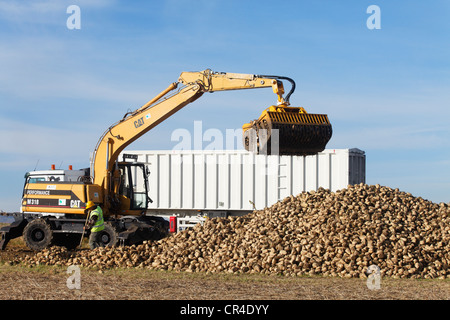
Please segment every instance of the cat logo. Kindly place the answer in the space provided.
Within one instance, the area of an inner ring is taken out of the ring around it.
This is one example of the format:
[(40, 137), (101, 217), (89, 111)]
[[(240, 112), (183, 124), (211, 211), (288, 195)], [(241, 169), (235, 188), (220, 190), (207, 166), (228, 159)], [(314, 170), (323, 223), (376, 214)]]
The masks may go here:
[(144, 120), (143, 117), (139, 118), (138, 120), (134, 121), (134, 124), (135, 128), (138, 128), (144, 124)]
[(73, 208), (80, 208), (80, 206), (81, 200), (71, 200), (70, 203), (70, 207)]

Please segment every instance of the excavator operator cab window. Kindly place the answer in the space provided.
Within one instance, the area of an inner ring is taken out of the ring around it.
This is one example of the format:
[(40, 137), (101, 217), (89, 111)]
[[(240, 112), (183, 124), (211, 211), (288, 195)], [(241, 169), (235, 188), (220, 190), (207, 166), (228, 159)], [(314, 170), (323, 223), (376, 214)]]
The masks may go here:
[(131, 193), (129, 188), (129, 184), (128, 173), (127, 167), (121, 167), (119, 168), (121, 177), (121, 182), (119, 188), (119, 193), (124, 196), (128, 198), (131, 198)]
[(30, 183), (34, 183), (45, 182), (46, 180), (46, 178), (44, 177), (38, 177), (32, 178), (30, 177), (27, 182)]
[(148, 196), (147, 189), (147, 175), (145, 170), (145, 166), (141, 164), (128, 163), (126, 164), (120, 165), (120, 169), (122, 178), (121, 184), (119, 190), (120, 194), (130, 199), (131, 201), (130, 210), (136, 210), (147, 209)]

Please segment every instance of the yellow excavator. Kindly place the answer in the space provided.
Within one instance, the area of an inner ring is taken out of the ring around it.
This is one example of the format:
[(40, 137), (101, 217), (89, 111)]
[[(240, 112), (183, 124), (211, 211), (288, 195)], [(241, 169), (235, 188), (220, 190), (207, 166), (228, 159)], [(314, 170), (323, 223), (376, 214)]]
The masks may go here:
[[(164, 218), (147, 215), (147, 205), (151, 200), (148, 195), (147, 182), (149, 172), (147, 168), (135, 158), (123, 154), (124, 149), (134, 141), (168, 118), (183, 107), (199, 98), (206, 92), (263, 88), (271, 86), (277, 97), (277, 104), (266, 109), (259, 118), (243, 126), (243, 142), (246, 149), (254, 153), (289, 155), (311, 155), (322, 151), (331, 137), (332, 131), (327, 115), (307, 113), (302, 107), (290, 107), (289, 98), (295, 88), (295, 82), (288, 77), (231, 73), (214, 72), (208, 69), (200, 72), (183, 72), (177, 81), (137, 110), (125, 114), (122, 119), (108, 128), (99, 140), (95, 148), (90, 168), (78, 170), (60, 170), (34, 171), (26, 173), (22, 201), (21, 212), (16, 214), (14, 223), (0, 229), (0, 249), (4, 249), (10, 239), (22, 236), (28, 247), (34, 250), (41, 250), (52, 245), (66, 246), (70, 249), (77, 247), (83, 234), (83, 228), (86, 217), (85, 209), (87, 201), (92, 201), (102, 207), (106, 224), (101, 238), (104, 246), (112, 246), (118, 244), (135, 244), (147, 240), (156, 240), (165, 236), (168, 229), (168, 223)], [(291, 91), (284, 97), (283, 79), (292, 83)], [(122, 162), (118, 157), (123, 153)]]

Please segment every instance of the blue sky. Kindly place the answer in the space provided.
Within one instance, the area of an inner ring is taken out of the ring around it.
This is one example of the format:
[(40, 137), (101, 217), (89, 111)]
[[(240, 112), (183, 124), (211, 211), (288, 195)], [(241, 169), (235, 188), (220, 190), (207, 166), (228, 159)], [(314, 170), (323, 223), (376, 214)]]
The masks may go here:
[[(181, 71), (199, 71), (209, 68), (216, 71), (289, 76), (296, 81), (297, 88), (290, 100), (293, 106), (302, 106), (311, 113), (327, 113), (333, 126), (333, 137), (326, 148), (359, 148), (367, 153), (367, 183), (387, 185), (436, 202), (450, 202), (450, 46), (450, 2), (442, 0), (430, 1), (277, 1), (191, 0), (127, 1), (87, 0), (17, 1), (1, 0), (0, 5), (0, 132), (2, 137), (0, 152), (0, 210), (15, 211), (19, 209), (24, 173), (34, 169), (47, 169), (53, 164), (62, 168), (72, 165), (76, 168), (88, 167), (90, 153), (106, 128), (121, 118), (125, 112), (138, 108), (177, 79)], [(130, 149), (171, 149), (178, 143), (171, 140), (172, 131), (182, 128), (193, 132), (194, 121), (202, 121), (203, 129), (238, 129), (243, 124), (258, 117), (262, 110), (275, 103), (275, 97), (270, 89), (209, 93), (182, 110), (130, 146)], [(69, 30), (65, 21), (71, 16), (66, 11), (69, 5), (78, 5), (81, 11), (81, 30)], [(371, 4), (381, 8), (381, 29), (368, 30), (366, 22), (370, 15), (366, 11)]]

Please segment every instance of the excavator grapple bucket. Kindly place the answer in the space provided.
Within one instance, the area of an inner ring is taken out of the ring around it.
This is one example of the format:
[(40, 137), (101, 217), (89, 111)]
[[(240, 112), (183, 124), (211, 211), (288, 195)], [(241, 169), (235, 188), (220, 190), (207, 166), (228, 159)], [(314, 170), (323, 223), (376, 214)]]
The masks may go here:
[(332, 128), (327, 115), (323, 114), (309, 114), (302, 108), (297, 108), (284, 106), (278, 107), (273, 106), (263, 112), (259, 119), (244, 125), (243, 143), (246, 150), (264, 154), (295, 155), (313, 155), (324, 150), (326, 145), (332, 136)]

